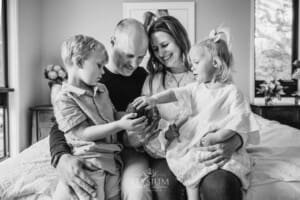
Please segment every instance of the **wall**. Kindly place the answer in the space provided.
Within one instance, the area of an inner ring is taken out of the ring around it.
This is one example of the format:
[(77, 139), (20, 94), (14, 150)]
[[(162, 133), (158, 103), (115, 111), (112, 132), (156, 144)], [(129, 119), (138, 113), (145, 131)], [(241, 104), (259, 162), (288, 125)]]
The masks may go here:
[[(87, 1), (79, 0), (43, 0), (43, 33), (42, 66), (46, 65), (50, 63), (60, 63), (59, 50), (59, 45), (67, 36), (78, 33), (83, 33), (93, 36), (103, 42), (108, 49), (110, 46), (109, 40), (113, 32), (115, 24), (122, 18), (122, 0), (91, 0)], [(250, 80), (249, 73), (250, 65), (249, 61), (250, 49), (250, 1), (244, 0), (195, 0), (196, 21), (196, 41), (206, 36), (211, 29), (222, 23), (231, 28), (233, 40), (233, 50), (235, 58), (236, 73), (234, 74), (234, 78), (237, 84), (248, 97), (249, 93), (249, 84)], [(43, 102), (48, 102), (48, 89), (45, 81), (43, 81)], [(148, 0), (126, 0), (126, 2), (140, 2)], [(179, 0), (164, 0), (167, 1), (181, 1)], [(72, 11), (73, 14), (65, 11)], [(188, 2), (193, 0), (184, 0)]]
[(9, 7), (8, 12), (8, 19), (10, 22), (8, 27), (9, 53), (9, 86), (16, 90), (10, 94), (10, 114), (9, 118), (10, 138), (10, 151), (13, 156), (21, 150), (28, 146), (30, 138), (30, 118), (29, 107), (33, 105), (38, 104), (42, 101), (40, 94), (42, 89), (40, 86), (40, 77), (41, 71), (40, 67), (41, 59), (41, 35), (42, 37), (41, 28), (41, 4), (39, 0), (28, 0), (24, 1), (16, 0), (11, 0), (7, 2)]
[(251, 31), (250, 23), (251, 19), (250, 18), (251, 2), (248, 0), (228, 0), (224, 1), (220, 0), (197, 0), (196, 11), (196, 38), (200, 39), (208, 35), (209, 31), (218, 25), (223, 24), (231, 29), (232, 43), (232, 49), (234, 57), (234, 67), (235, 65), (234, 81), (243, 92), (243, 93), (249, 97), (250, 71), (250, 29)]
[[(43, 47), (42, 54), (42, 67), (52, 63), (61, 64), (60, 53), (60, 48), (61, 42), (71, 35), (78, 34), (84, 34), (92, 36), (102, 42), (109, 50), (110, 44), (110, 39), (113, 33), (115, 26), (120, 19), (122, 19), (122, 0), (90, 0), (86, 1), (82, 0), (42, 0), (43, 3), (42, 8), (43, 12), (42, 31), (42, 43)], [(43, 102), (49, 103), (49, 90), (46, 81), (42, 79), (43, 97)]]

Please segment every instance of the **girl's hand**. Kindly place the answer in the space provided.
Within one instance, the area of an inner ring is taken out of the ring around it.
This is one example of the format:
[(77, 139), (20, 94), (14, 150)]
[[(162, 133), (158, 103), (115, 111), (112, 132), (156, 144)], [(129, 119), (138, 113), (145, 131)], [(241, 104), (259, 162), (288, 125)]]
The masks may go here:
[(150, 109), (154, 107), (155, 107), (156, 103), (154, 98), (150, 97), (143, 96), (136, 98), (133, 102), (132, 104), (137, 110), (141, 108), (145, 107), (145, 109)]
[(143, 116), (139, 118), (134, 118), (138, 115), (135, 113), (131, 113), (123, 116), (118, 122), (120, 127), (123, 129), (130, 131), (134, 131), (141, 130), (145, 128), (147, 124), (147, 120), (145, 116)]
[(208, 146), (216, 144), (216, 134), (212, 132), (207, 133), (205, 136), (204, 135), (201, 139), (200, 145), (203, 146)]

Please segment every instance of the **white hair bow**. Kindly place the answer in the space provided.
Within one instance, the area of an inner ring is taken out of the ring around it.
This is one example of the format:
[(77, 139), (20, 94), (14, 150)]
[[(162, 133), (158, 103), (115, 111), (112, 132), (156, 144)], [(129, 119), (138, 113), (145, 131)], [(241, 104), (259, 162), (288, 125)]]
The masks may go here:
[(225, 27), (224, 28), (221, 24), (220, 26), (212, 30), (209, 34), (209, 39), (212, 39), (215, 43), (219, 41), (221, 39), (223, 39), (227, 44), (229, 50), (231, 51), (231, 39), (230, 32), (229, 28)]

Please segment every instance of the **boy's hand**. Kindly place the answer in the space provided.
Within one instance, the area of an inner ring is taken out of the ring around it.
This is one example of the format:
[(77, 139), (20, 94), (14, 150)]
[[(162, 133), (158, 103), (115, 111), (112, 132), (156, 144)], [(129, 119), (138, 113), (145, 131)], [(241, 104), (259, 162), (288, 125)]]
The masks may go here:
[(145, 116), (140, 117), (138, 118), (134, 118), (138, 115), (135, 113), (131, 113), (123, 116), (118, 122), (120, 127), (123, 129), (130, 131), (140, 130), (145, 128), (147, 124), (147, 120)]
[(137, 98), (133, 101), (132, 106), (135, 107), (137, 109), (139, 109), (145, 107), (145, 109), (150, 109), (156, 106), (156, 102), (154, 98), (150, 97), (142, 96)]

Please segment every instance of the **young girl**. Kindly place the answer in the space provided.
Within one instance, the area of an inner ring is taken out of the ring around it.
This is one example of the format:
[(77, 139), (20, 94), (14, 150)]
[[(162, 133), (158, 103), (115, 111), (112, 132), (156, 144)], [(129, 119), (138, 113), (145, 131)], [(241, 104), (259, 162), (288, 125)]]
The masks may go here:
[[(95, 171), (90, 172), (97, 185), (96, 190), (95, 199), (102, 200), (120, 200), (120, 171), (121, 161), (118, 154), (123, 147), (117, 143), (117, 133), (123, 130), (133, 130), (145, 125), (144, 121), (144, 117), (133, 119), (136, 115), (135, 113), (128, 114), (117, 120), (122, 114), (116, 113), (108, 95), (107, 88), (102, 84), (98, 83), (104, 73), (103, 68), (108, 60), (106, 49), (101, 43), (90, 37), (81, 35), (77, 35), (70, 38), (63, 43), (61, 50), (61, 55), (68, 74), (68, 78), (67, 83), (64, 83), (60, 91), (55, 98), (53, 103), (55, 116), (60, 129), (67, 134), (65, 136), (72, 149), (72, 153), (88, 160), (95, 167)], [(53, 198), (57, 200), (66, 199), (71, 199), (68, 191), (69, 189), (65, 183), (60, 182), (57, 187)]]
[[(178, 179), (186, 186), (189, 199), (199, 199), (199, 183), (208, 173), (221, 168), (229, 173), (233, 173), (240, 182), (243, 188), (247, 189), (249, 185), (249, 181), (248, 176), (253, 164), (249, 156), (245, 150), (245, 145), (255, 138), (253, 134), (247, 135), (250, 133), (256, 133), (255, 136), (258, 136), (258, 126), (252, 114), (248, 103), (243, 95), (232, 82), (231, 74), (232, 68), (232, 55), (228, 47), (229, 35), (227, 31), (219, 28), (211, 33), (209, 38), (193, 46), (190, 52), (190, 57), (192, 64), (192, 70), (197, 78), (197, 82), (188, 85), (180, 88), (171, 89), (154, 95), (150, 97), (139, 97), (132, 104), (138, 108), (145, 106), (148, 108), (153, 107), (157, 104), (167, 103), (175, 101), (182, 102), (183, 113), (189, 113), (188, 119), (179, 129), (180, 134), (178, 139), (173, 140), (167, 148), (166, 156), (168, 164)], [(201, 150), (201, 147), (211, 145), (228, 139), (235, 134), (239, 134), (243, 138), (244, 145), (227, 160), (219, 165), (214, 165), (206, 166), (200, 162), (204, 158), (210, 156), (210, 152)], [(242, 199), (242, 192), (241, 194), (233, 199)]]

